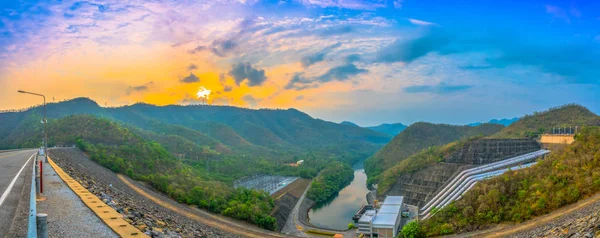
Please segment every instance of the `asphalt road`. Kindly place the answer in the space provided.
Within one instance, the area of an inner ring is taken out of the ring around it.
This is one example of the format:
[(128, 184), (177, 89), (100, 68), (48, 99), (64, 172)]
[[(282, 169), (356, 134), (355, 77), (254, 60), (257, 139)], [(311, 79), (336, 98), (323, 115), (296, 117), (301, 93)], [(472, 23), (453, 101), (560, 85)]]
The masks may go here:
[(24, 189), (29, 189), (31, 183), (32, 163), (35, 159), (33, 155), (37, 153), (37, 149), (6, 152), (0, 152), (0, 237), (7, 235), (11, 229), (11, 226), (22, 226), (27, 227), (27, 220), (19, 219), (15, 219), (15, 217), (22, 217), (23, 213), (28, 211), (24, 211), (17, 209), (22, 202), (21, 207), (25, 207), (29, 208), (29, 196), (26, 196), (27, 199), (22, 199), (22, 193), (29, 194), (29, 191), (24, 191)]

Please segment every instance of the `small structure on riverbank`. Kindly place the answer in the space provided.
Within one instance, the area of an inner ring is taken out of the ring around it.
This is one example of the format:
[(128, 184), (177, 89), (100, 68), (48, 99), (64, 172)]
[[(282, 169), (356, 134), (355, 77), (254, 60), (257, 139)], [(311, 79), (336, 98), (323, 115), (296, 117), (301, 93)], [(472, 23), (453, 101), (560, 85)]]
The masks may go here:
[(404, 196), (388, 196), (380, 207), (375, 210), (366, 210), (358, 221), (359, 232), (366, 236), (375, 237), (396, 237), (400, 229), (401, 217), (401, 211), (403, 204)]
[(354, 222), (358, 222), (361, 217), (362, 217), (365, 212), (369, 210), (373, 210), (374, 207), (373, 206), (369, 204), (364, 204), (366, 205), (361, 206), (361, 208), (357, 211), (353, 217)]

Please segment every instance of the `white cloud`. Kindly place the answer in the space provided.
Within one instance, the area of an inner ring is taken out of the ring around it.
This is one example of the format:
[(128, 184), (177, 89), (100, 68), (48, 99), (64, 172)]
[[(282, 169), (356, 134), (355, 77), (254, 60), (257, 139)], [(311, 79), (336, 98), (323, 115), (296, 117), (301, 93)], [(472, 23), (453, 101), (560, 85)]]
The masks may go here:
[(304, 5), (309, 6), (317, 6), (323, 8), (331, 7), (351, 9), (362, 10), (373, 10), (379, 8), (383, 8), (386, 6), (383, 2), (375, 0), (371, 1), (365, 0), (296, 0)]
[(424, 26), (437, 25), (436, 23), (429, 22), (421, 20), (415, 19), (413, 19), (409, 18), (408, 21), (413, 24), (416, 25)]

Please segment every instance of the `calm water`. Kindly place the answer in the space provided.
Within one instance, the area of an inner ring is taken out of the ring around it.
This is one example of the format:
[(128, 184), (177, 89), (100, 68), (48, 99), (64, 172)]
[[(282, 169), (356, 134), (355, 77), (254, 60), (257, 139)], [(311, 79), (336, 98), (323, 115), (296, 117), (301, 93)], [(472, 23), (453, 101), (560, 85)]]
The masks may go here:
[(323, 204), (319, 204), (309, 211), (310, 222), (314, 225), (321, 227), (341, 230), (345, 230), (350, 222), (353, 222), (352, 217), (361, 206), (367, 203), (366, 195), (369, 191), (366, 187), (367, 176), (364, 171), (362, 162), (354, 165), (354, 179), (351, 184), (341, 190), (338, 195), (331, 200)]

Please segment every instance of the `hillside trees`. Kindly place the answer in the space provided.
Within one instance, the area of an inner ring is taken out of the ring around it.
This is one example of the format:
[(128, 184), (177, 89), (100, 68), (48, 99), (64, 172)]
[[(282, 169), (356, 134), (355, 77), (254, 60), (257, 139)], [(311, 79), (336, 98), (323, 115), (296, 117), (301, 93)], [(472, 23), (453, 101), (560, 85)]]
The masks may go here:
[(548, 213), (561, 207), (600, 192), (600, 127), (584, 127), (576, 137), (576, 141), (571, 145), (555, 150), (537, 164), (529, 168), (515, 171), (509, 171), (498, 177), (480, 182), (460, 199), (444, 208), (433, 217), (423, 222), (423, 227), (428, 235), (438, 235), (449, 232), (461, 232), (474, 230), (501, 222), (521, 222)]
[(354, 178), (354, 171), (348, 164), (336, 161), (331, 163), (325, 167), (317, 177), (313, 180), (307, 193), (308, 198), (309, 198), (317, 203), (323, 202), (330, 198), (351, 182)]

